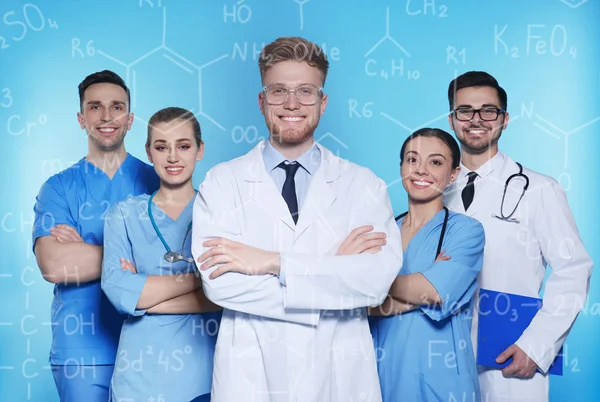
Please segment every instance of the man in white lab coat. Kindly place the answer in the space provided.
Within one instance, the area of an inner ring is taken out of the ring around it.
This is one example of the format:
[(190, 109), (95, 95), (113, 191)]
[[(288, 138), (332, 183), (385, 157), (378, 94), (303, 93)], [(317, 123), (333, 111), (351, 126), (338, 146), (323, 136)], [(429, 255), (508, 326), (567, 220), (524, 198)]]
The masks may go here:
[(364, 307), (380, 305), (402, 265), (401, 243), (385, 184), (369, 170), (339, 158), (314, 141), (314, 132), (328, 102), (322, 88), (329, 68), (326, 56), (318, 46), (301, 38), (280, 38), (264, 48), (259, 60), (263, 88), (258, 97), (258, 103), (270, 133), (269, 140), (260, 143), (246, 155), (216, 166), (207, 173), (194, 205), (192, 252), (198, 263), (206, 296), (224, 309), (215, 355), (212, 402), (251, 401), (345, 402), (381, 401), (374, 350)]
[[(496, 79), (487, 73), (471, 71), (459, 76), (450, 83), (448, 94), (451, 112), (448, 120), (461, 144), (462, 158), (460, 177), (446, 190), (445, 201), (449, 208), (475, 218), (483, 224), (486, 236), (483, 267), (479, 277), (480, 288), (538, 298), (545, 275), (546, 264), (553, 270), (545, 285), (542, 307), (519, 339), (499, 356), (496, 361), (502, 363), (512, 357), (512, 362), (502, 370), (479, 366), (482, 400), (487, 402), (548, 401), (549, 380), (547, 372), (559, 351), (587, 297), (593, 264), (581, 241), (563, 189), (554, 179), (523, 167), (498, 150), (498, 142), (509, 121), (506, 92), (499, 85)], [(474, 316), (472, 335), (475, 343), (477, 335), (477, 316)], [(523, 170), (521, 174), (514, 176), (507, 186), (507, 179)]]

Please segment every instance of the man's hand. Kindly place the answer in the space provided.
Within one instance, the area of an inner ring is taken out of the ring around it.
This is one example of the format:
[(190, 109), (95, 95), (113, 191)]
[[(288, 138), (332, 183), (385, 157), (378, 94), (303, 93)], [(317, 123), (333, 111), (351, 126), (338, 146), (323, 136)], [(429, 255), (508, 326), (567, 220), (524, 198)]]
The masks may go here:
[(134, 264), (128, 260), (126, 260), (123, 258), (121, 258), (120, 261), (122, 269), (128, 271), (133, 272), (131, 273), (136, 274), (138, 273), (136, 269)]
[(198, 258), (198, 262), (201, 263), (200, 270), (206, 270), (217, 265), (221, 265), (211, 273), (209, 278), (214, 279), (227, 272), (237, 272), (248, 275), (257, 275), (272, 274), (278, 276), (280, 272), (280, 257), (279, 253), (271, 252), (253, 247), (237, 242), (222, 238), (206, 241), (203, 245), (211, 248), (205, 252)]
[(513, 358), (513, 362), (502, 370), (503, 377), (532, 378), (537, 370), (537, 365), (520, 347), (515, 344), (513, 344), (500, 354), (496, 359), (497, 364), (501, 364), (511, 357)]
[(335, 255), (357, 255), (366, 252), (374, 254), (381, 251), (382, 246), (386, 244), (386, 234), (382, 232), (368, 233), (375, 229), (372, 225), (364, 225), (366, 226), (361, 226), (351, 231), (347, 238), (343, 241)]
[(50, 229), (50, 234), (57, 239), (57, 241), (61, 243), (72, 242), (83, 242), (83, 240), (75, 228), (65, 224), (59, 224)]

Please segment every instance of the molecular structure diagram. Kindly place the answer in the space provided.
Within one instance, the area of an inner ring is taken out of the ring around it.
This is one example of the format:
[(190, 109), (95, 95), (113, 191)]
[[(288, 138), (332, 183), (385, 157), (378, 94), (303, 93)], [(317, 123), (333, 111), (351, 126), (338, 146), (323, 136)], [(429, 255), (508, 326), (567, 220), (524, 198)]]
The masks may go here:
[(299, 8), (300, 22), (300, 30), (303, 30), (304, 26), (304, 16), (303, 7), (309, 0), (294, 0), (294, 2), (298, 4)]
[(396, 47), (408, 57), (411, 57), (410, 53), (401, 45), (390, 35), (389, 7), (386, 7), (386, 24), (385, 35), (373, 46), (365, 53), (364, 57), (367, 57), (374, 51), (384, 42), (387, 40), (391, 41)]
[(548, 134), (557, 140), (561, 140), (561, 134), (564, 138), (564, 169), (568, 169), (568, 151), (569, 137), (578, 132), (584, 129), (600, 120), (600, 116), (597, 117), (573, 129), (569, 130), (565, 130), (559, 127), (547, 119), (543, 117), (538, 114), (535, 115), (536, 120), (533, 124), (544, 132)]
[(204, 109), (202, 93), (202, 73), (205, 68), (229, 57), (229, 54), (222, 55), (200, 66), (199, 66), (188, 60), (167, 46), (166, 41), (167, 15), (167, 8), (162, 6), (163, 12), (162, 43), (157, 47), (148, 52), (132, 62), (126, 63), (98, 49), (96, 53), (126, 68), (126, 72), (127, 82), (132, 82), (132, 106), (135, 107), (137, 101), (136, 96), (136, 92), (137, 79), (135, 67), (145, 59), (158, 52), (162, 51), (163, 57), (190, 74), (197, 74), (198, 86), (198, 107), (189, 109), (196, 117), (201, 116), (212, 123), (222, 131), (226, 131), (226, 128), (220, 124), (207, 114)]
[(561, 3), (565, 4), (570, 7), (574, 9), (579, 7), (587, 2), (589, 0), (560, 0), (561, 2)]

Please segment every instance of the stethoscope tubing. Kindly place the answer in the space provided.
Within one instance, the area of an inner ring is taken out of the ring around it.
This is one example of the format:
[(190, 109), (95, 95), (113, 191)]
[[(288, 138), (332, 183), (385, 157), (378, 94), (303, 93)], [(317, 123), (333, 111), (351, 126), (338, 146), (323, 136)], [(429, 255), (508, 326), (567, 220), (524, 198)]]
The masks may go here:
[[(172, 251), (162, 235), (159, 229), (156, 224), (152, 211), (152, 203), (153, 199), (157, 192), (156, 190), (149, 199), (148, 204), (148, 215), (152, 225), (157, 235), (161, 241), (163, 245), (167, 251), (164, 256), (166, 261), (171, 262), (176, 262), (182, 260), (190, 263), (194, 263), (194, 260), (192, 258), (184, 257), (182, 253), (187, 238), (192, 225), (192, 222), (189, 224), (184, 237), (181, 248), (181, 253)], [(171, 261), (167, 256), (171, 255), (175, 254), (176, 258), (175, 261)]]
[[(449, 216), (449, 212), (446, 206), (443, 207), (445, 214), (439, 239), (436, 253), (434, 258), (434, 262), (436, 260), (439, 255), (441, 251), (443, 242), (445, 235)], [(395, 218), (396, 222), (408, 214), (408, 211), (403, 213)]]
[[(511, 175), (508, 177), (505, 183), (502, 199), (500, 207), (500, 215), (492, 214), (492, 217), (508, 222), (517, 223), (521, 222), (517, 219), (512, 217), (516, 211), (523, 197), (529, 186), (529, 179), (527, 175), (523, 173), (523, 167), (519, 162), (515, 162), (519, 168), (519, 172)], [(510, 181), (519, 177), (525, 178), (525, 184), (523, 188), (520, 196), (514, 208), (511, 213), (507, 216), (504, 215), (503, 209), (504, 205), (505, 197)]]

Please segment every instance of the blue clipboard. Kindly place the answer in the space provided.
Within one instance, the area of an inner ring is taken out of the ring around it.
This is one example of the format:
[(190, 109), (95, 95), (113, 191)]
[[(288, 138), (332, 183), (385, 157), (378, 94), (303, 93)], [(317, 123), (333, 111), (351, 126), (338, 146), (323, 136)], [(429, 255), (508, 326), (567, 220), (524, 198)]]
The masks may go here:
[[(484, 366), (501, 369), (507, 366), (512, 362), (512, 357), (502, 364), (498, 364), (495, 360), (506, 348), (515, 343), (529, 325), (538, 311), (542, 306), (542, 299), (529, 297), (508, 293), (498, 292), (480, 288), (479, 294), (477, 364)], [(561, 349), (555, 360), (547, 372), (554, 375), (563, 375), (563, 349)]]

